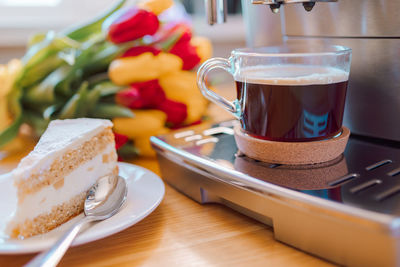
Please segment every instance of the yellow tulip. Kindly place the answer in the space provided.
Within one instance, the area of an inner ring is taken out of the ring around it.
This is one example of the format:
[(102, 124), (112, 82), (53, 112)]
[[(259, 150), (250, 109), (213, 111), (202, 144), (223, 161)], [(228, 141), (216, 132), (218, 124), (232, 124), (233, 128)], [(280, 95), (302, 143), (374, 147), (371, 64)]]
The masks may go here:
[(204, 37), (198, 36), (194, 36), (190, 41), (190, 42), (196, 49), (196, 51), (201, 60), (200, 64), (201, 63), (212, 57), (213, 49), (212, 50), (212, 45), (210, 40)]
[(153, 61), (154, 56), (151, 52), (147, 52), (140, 55), (133, 57), (129, 57), (116, 59), (111, 62), (108, 73), (110, 78), (115, 84), (120, 85), (126, 85), (133, 82), (138, 82), (142, 81), (151, 80), (157, 78), (159, 74), (158, 67), (154, 66)]
[(173, 5), (173, 0), (146, 0), (144, 1), (139, 3), (138, 5), (139, 7), (147, 10), (154, 13), (156, 15), (158, 15)]
[(189, 99), (186, 104), (187, 106), (187, 117), (185, 121), (186, 124), (190, 124), (197, 121), (201, 120), (202, 117), (206, 111), (208, 102), (206, 101), (201, 100), (197, 99)]
[(156, 63), (160, 70), (160, 76), (172, 72), (177, 71), (182, 69), (183, 63), (182, 59), (179, 57), (173, 54), (161, 52), (157, 55), (156, 59)]
[(137, 82), (142, 82), (155, 79), (166, 73), (179, 70), (182, 68), (183, 62), (178, 56), (162, 52), (155, 56), (150, 52), (145, 52), (145, 53), (132, 57), (119, 58), (112, 61), (109, 67), (108, 73), (111, 80), (118, 85), (126, 85)]
[(13, 59), (6, 65), (0, 65), (0, 98), (5, 96), (8, 94), (12, 87), (15, 79), (22, 67), (22, 63), (21, 61), (17, 59)]
[(8, 111), (7, 105), (7, 101), (6, 98), (0, 98), (0, 131), (4, 129), (9, 125), (11, 121), (11, 117)]
[(126, 136), (132, 139), (143, 137), (148, 137), (157, 134), (162, 128), (163, 130), (166, 120), (166, 115), (164, 112), (157, 110), (133, 110), (135, 116), (132, 118), (113, 118), (114, 128), (115, 132)]
[(186, 104), (187, 108), (187, 117), (185, 123), (189, 124), (194, 122), (200, 120), (205, 111), (207, 107), (207, 100), (203, 96), (199, 90), (196, 83), (196, 73), (188, 71), (176, 71), (178, 72), (169, 73), (164, 75), (159, 78), (159, 84), (163, 89), (165, 93), (167, 98), (172, 100)]
[(12, 120), (8, 110), (7, 94), (9, 93), (13, 86), (15, 80), (17, 76), (22, 68), (22, 62), (17, 59), (13, 59), (6, 65), (0, 65), (0, 130), (4, 129), (9, 125)]
[[(151, 157), (155, 156), (155, 152), (151, 146), (150, 139), (151, 134), (150, 136), (141, 137), (137, 138), (134, 139), (134, 145), (137, 150), (138, 148), (139, 154), (140, 156)], [(167, 128), (162, 128), (155, 132), (151, 135), (159, 135), (168, 133), (170, 130)]]

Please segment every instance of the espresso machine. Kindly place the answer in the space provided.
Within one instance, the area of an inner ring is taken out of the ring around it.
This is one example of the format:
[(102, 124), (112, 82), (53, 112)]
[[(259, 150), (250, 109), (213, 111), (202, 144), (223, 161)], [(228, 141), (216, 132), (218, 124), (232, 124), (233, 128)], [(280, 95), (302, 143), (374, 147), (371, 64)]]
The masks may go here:
[[(176, 189), (199, 203), (220, 203), (258, 220), (272, 227), (277, 240), (332, 262), (348, 266), (400, 266), (400, 127), (397, 117), (400, 112), (400, 30), (399, 1), (387, 0), (321, 0), (317, 1), (301, 0), (242, 0), (243, 14), (246, 30), (247, 45), (251, 47), (260, 46), (270, 46), (293, 42), (333, 44), (342, 45), (352, 48), (353, 55), (343, 124), (350, 128), (352, 134), (344, 154), (333, 161), (318, 164), (295, 166), (268, 163), (249, 158), (238, 150), (235, 142), (233, 129), (237, 121), (226, 121), (218, 124), (194, 126), (165, 135), (150, 138), (156, 151), (164, 180)], [(226, 0), (205, 0), (209, 24), (226, 22)]]

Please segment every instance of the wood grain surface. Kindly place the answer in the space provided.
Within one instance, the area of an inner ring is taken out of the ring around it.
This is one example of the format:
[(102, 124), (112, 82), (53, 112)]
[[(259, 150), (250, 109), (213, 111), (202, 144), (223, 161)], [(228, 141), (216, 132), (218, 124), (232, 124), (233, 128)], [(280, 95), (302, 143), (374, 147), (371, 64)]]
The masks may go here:
[[(329, 263), (274, 240), (273, 229), (241, 214), (217, 204), (201, 205), (193, 201), (166, 185), (166, 195), (159, 207), (151, 214), (139, 223), (121, 232), (103, 239), (69, 249), (59, 266), (231, 266), (333, 266)], [(0, 173), (6, 173), (16, 166), (20, 159), (33, 149), (35, 141), (29, 138), (20, 138), (0, 153)], [(0, 255), (0, 266), (20, 266), (28, 262), (35, 254), (27, 255)], [(142, 159), (133, 160), (132, 163), (145, 167), (160, 175), (157, 162), (154, 158)], [(224, 114), (218, 109), (211, 105), (210, 110), (211, 114)]]

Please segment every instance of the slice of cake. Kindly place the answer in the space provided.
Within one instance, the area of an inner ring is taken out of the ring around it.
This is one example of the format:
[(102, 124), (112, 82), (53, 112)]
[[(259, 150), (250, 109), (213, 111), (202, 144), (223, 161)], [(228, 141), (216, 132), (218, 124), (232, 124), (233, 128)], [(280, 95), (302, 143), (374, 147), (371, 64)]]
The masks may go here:
[(12, 173), (18, 196), (18, 207), (7, 227), (7, 231), (11, 237), (24, 238), (47, 232), (72, 218), (83, 211), (83, 205), (87, 190), (103, 175), (118, 175), (117, 157), (111, 121), (106, 120), (82, 118), (81, 119), (61, 120), (52, 121), (34, 149), (29, 155), (22, 159), (18, 166)]

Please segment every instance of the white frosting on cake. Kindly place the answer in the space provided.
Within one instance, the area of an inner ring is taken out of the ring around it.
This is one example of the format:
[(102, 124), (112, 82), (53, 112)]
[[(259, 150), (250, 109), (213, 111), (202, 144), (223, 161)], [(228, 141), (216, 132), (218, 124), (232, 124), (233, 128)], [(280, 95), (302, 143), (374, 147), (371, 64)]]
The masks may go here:
[(105, 128), (112, 127), (112, 123), (108, 120), (97, 119), (79, 118), (81, 119), (57, 120), (51, 122), (32, 152), (20, 162), (17, 168), (13, 172), (14, 177), (18, 179), (25, 179), (30, 177), (32, 170), (42, 170), (47, 169), (56, 158), (65, 153), (65, 151), (74, 149), (90, 139), (105, 129)]
[[(115, 151), (114, 144), (110, 144), (103, 152), (91, 160), (81, 165), (64, 178), (64, 183), (62, 187), (56, 188), (51, 185), (45, 187), (36, 193), (27, 195), (22, 203), (19, 204), (15, 213), (10, 216), (8, 228), (11, 229), (18, 223), (22, 222), (27, 219), (31, 219), (41, 214), (49, 213), (53, 207), (69, 201), (72, 198), (82, 192), (86, 192), (97, 180), (99, 178), (112, 172), (116, 166), (116, 161), (103, 162), (103, 155), (108, 155), (114, 151)], [(60, 192), (62, 189), (62, 195)]]
[(277, 85), (302, 85), (325, 84), (335, 83), (347, 81), (349, 76), (349, 73), (338, 68), (317, 66), (297, 65), (285, 64), (287, 65), (278, 65), (256, 66), (243, 68), (236, 72), (234, 76), (236, 81), (260, 84)]

